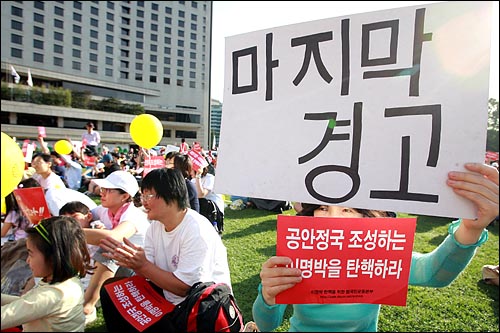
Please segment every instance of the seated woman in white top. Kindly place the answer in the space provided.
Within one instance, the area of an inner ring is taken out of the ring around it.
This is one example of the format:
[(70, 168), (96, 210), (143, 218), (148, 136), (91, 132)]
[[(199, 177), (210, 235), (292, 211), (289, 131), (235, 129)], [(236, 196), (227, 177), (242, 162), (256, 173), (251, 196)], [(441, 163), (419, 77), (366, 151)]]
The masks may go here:
[(34, 168), (36, 172), (32, 177), (40, 183), (41, 187), (45, 190), (52, 188), (58, 189), (62, 188), (66, 188), (66, 186), (62, 179), (52, 170), (53, 163), (52, 158), (49, 154), (39, 153), (33, 157), (31, 164)]
[[(127, 238), (133, 243), (139, 246), (143, 246), (146, 231), (150, 224), (144, 211), (134, 205), (134, 197), (139, 190), (138, 183), (134, 176), (127, 172), (120, 170), (112, 173), (104, 179), (96, 179), (94, 180), (101, 190), (101, 204), (92, 210), (92, 215), (95, 220), (99, 220), (104, 224), (106, 229), (84, 229), (88, 244), (99, 245), (100, 240), (108, 236), (121, 241), (123, 238)], [(100, 248), (93, 257), (96, 264), (96, 268), (85, 294), (84, 312), (88, 317), (88, 321), (92, 320), (95, 316), (95, 305), (99, 299), (99, 291), (102, 284), (105, 280), (114, 276), (118, 269), (118, 267), (114, 261), (104, 257)]]

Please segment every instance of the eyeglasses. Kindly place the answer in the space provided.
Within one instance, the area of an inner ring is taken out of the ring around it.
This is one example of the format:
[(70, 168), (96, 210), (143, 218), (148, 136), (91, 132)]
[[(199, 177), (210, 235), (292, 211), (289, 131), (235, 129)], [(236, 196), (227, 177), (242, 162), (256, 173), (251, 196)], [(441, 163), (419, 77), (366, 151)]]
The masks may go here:
[(146, 202), (147, 202), (156, 197), (158, 196), (155, 194), (144, 194), (140, 196), (141, 201)]
[(103, 194), (109, 194), (111, 192), (116, 190), (117, 189), (101, 188), (100, 189), (100, 193)]

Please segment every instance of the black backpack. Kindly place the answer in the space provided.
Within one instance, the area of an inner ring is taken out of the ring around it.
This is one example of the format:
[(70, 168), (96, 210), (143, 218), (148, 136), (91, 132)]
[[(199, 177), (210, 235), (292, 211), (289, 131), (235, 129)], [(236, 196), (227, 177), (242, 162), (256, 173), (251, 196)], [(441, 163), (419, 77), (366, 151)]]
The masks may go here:
[(244, 326), (243, 316), (228, 285), (224, 283), (204, 282), (206, 283), (198, 282), (191, 287), (185, 300), (177, 305), (173, 311), (168, 314), (172, 323), (179, 332), (239, 332), (243, 330)]

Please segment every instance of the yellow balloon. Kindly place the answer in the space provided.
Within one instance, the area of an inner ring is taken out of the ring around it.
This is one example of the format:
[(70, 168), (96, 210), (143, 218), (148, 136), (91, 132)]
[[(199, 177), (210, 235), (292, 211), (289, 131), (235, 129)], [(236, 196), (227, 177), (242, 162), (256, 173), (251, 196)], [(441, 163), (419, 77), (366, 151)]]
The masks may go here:
[(1, 132), (1, 197), (4, 198), (17, 187), (23, 176), (25, 165), (24, 156), (18, 144), (9, 136), (3, 132)]
[(73, 147), (71, 143), (69, 141), (65, 140), (58, 140), (54, 145), (54, 150), (58, 153), (63, 155), (67, 155), (71, 153), (73, 149)]
[(2, 214), (6, 214), (7, 213), (6, 208), (6, 204), (5, 199), (3, 196), (1, 199), (1, 212)]
[(157, 145), (161, 141), (163, 134), (163, 127), (159, 119), (152, 115), (148, 114), (142, 114), (135, 117), (132, 121), (130, 127), (130, 134), (133, 141), (138, 145), (147, 149), (149, 149)]

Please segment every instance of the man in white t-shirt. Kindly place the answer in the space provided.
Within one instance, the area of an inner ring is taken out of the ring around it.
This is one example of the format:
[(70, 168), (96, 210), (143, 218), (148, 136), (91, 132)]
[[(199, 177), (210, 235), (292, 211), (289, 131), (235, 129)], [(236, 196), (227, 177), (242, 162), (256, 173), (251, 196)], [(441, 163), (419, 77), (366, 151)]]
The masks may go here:
[[(109, 237), (101, 241), (101, 248), (107, 251), (107, 256), (116, 260), (120, 266), (132, 269), (138, 274), (150, 280), (158, 289), (162, 289), (162, 297), (174, 304), (178, 304), (185, 299), (187, 292), (194, 283), (212, 281), (226, 283), (231, 289), (231, 281), (226, 248), (218, 234), (209, 221), (204, 217), (189, 207), (186, 183), (182, 173), (176, 169), (161, 168), (150, 171), (143, 179), (141, 185), (143, 205), (151, 224), (147, 231), (144, 247), (136, 246), (124, 238), (123, 243), (119, 240)], [(101, 304), (105, 320), (109, 328), (126, 331), (130, 328), (128, 322), (118, 313), (105, 288), (101, 288)], [(155, 331), (167, 329), (169, 323), (163, 323), (164, 316), (155, 326)], [(114, 281), (109, 279), (106, 283)]]

